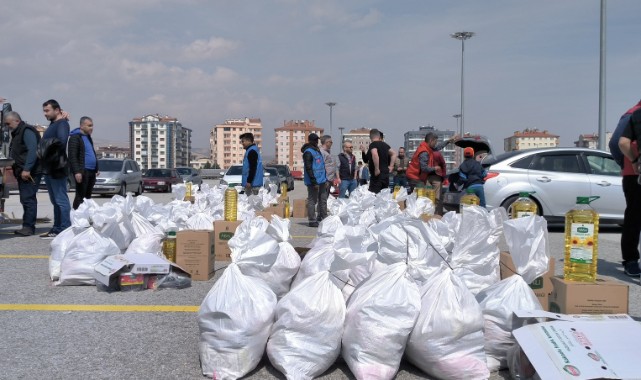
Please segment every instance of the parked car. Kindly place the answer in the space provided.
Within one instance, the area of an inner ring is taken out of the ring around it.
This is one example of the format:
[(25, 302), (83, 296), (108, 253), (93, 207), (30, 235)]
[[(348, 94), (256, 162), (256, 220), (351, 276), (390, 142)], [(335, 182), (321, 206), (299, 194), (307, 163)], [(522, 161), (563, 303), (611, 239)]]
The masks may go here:
[(182, 178), (184, 182), (191, 181), (193, 185), (197, 185), (199, 189), (203, 182), (203, 178), (200, 175), (199, 170), (193, 168), (187, 167), (177, 167), (176, 170), (178, 174)]
[(99, 174), (96, 179), (96, 183), (92, 193), (104, 196), (118, 194), (125, 196), (127, 192), (132, 192), (136, 195), (140, 195), (143, 191), (142, 178), (142, 173), (136, 161), (129, 159), (99, 159)]
[[(620, 169), (609, 152), (585, 148), (544, 148), (509, 152), (493, 157), (489, 156), (485, 162), (489, 169), (484, 188), (487, 206), (490, 210), (502, 206), (510, 213), (512, 204), (517, 198), (520, 191), (534, 192), (529, 196), (537, 203), (539, 214), (552, 222), (564, 221), (565, 213), (575, 205), (577, 196), (599, 196), (591, 205), (599, 213), (601, 223), (609, 223), (622, 224), (625, 207), (625, 201), (622, 189)], [(456, 198), (448, 195), (455, 193), (450, 188), (444, 198), (449, 207), (454, 202), (458, 203)]]
[[(232, 187), (238, 186), (238, 187), (242, 186), (242, 165), (232, 165), (228, 170), (223, 173), (223, 177), (220, 181), (220, 185), (226, 185)], [(273, 184), (277, 186), (279, 192), (280, 177), (279, 177), (277, 169), (272, 167), (264, 167), (264, 187), (269, 189), (269, 184)], [(241, 190), (241, 193), (244, 193), (244, 190)]]
[(283, 183), (287, 183), (287, 190), (290, 191), (294, 190), (294, 178), (291, 173), (288, 165), (269, 165), (272, 167), (276, 168), (278, 171), (280, 178), (280, 182)]
[(178, 173), (176, 169), (165, 169), (154, 168), (150, 169), (147, 169), (143, 177), (143, 181), (144, 189), (149, 191), (172, 192), (172, 185), (183, 183), (183, 179)]
[(293, 170), (295, 171), (291, 171), (292, 176), (294, 179), (295, 180), (303, 180), (304, 178), (304, 176), (303, 171)]

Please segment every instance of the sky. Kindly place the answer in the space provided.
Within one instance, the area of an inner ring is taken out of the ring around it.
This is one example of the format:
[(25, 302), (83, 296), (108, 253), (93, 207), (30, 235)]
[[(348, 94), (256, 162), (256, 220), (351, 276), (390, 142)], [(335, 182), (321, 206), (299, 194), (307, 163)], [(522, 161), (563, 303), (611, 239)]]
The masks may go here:
[[(81, 116), (88, 115), (94, 119), (94, 137), (98, 142), (128, 144), (128, 124), (133, 118), (155, 113), (175, 117), (192, 130), (192, 147), (208, 148), (211, 127), (231, 118), (261, 118), (264, 130), (263, 155), (274, 156), (274, 128), (283, 126), (284, 120), (313, 120), (329, 133), (329, 101), (333, 101), (332, 136), (340, 138), (339, 126), (347, 130), (364, 127), (381, 129), (392, 147), (402, 146), (404, 133), (427, 124), (442, 130), (456, 130), (461, 98), (461, 42), (450, 37), (453, 32), (471, 31), (477, 34), (465, 42), (464, 107), (465, 131), (487, 135), (496, 152), (503, 152), (503, 139), (524, 128), (536, 128), (560, 135), (560, 146), (571, 146), (580, 134), (598, 133), (599, 103), (600, 0), (469, 0), (447, 1), (417, 0), (242, 0), (113, 0), (106, 2), (79, 1), (4, 0), (0, 20), (0, 92), (29, 123), (47, 124), (40, 105), (53, 97), (72, 115), (71, 126), (76, 127)], [(606, 130), (613, 131), (621, 114), (641, 99), (641, 22), (641, 0), (606, 0)]]

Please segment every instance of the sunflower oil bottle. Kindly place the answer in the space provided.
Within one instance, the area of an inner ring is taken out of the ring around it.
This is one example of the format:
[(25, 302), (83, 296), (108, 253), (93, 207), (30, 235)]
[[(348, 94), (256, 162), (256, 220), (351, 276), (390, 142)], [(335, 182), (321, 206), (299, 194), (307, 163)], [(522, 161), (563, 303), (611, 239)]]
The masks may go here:
[(436, 203), (436, 190), (431, 186), (426, 186), (425, 189), (426, 197), (430, 199), (434, 205), (435, 207)]
[(589, 204), (600, 197), (577, 197), (576, 205), (566, 213), (565, 222), (565, 239), (564, 270), (564, 279), (570, 281), (595, 282), (597, 269), (599, 214)]
[(520, 192), (519, 197), (511, 206), (511, 218), (514, 219), (533, 215), (537, 215), (538, 211), (538, 207), (536, 203), (528, 196), (535, 192)]
[(234, 187), (228, 187), (225, 192), (224, 201), (224, 221), (236, 221), (237, 219), (238, 194)]
[(281, 195), (281, 199), (285, 200), (287, 197), (288, 191), (288, 187), (286, 182), (282, 182), (280, 186)]
[(466, 194), (464, 195), (460, 198), (460, 203), (461, 209), (466, 206), (473, 205), (480, 205), (480, 198), (474, 193), (473, 189), (466, 189)]
[(417, 197), (421, 197), (425, 198), (427, 197), (427, 193), (425, 185), (421, 185), (423, 184), (419, 185), (416, 188)]
[(286, 197), (284, 201), (284, 213), (285, 213), (284, 217), (286, 218), (290, 218), (291, 212), (291, 207), (289, 199), (289, 197)]
[(162, 252), (167, 259), (168, 260), (175, 263), (176, 261), (176, 230), (169, 230), (167, 233), (165, 238), (162, 243)]
[(190, 181), (186, 181), (185, 183), (185, 187), (186, 191), (185, 194), (184, 201), (194, 202), (193, 193), (192, 188), (193, 190), (193, 183)]
[(393, 199), (396, 199), (401, 187), (399, 186), (401, 185), (396, 185), (394, 186), (393, 195)]

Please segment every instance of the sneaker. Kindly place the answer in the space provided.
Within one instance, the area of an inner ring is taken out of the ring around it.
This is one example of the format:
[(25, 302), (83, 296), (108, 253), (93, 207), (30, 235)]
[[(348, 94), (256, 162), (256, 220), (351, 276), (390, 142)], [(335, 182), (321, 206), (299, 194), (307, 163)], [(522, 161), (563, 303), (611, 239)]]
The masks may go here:
[(54, 232), (49, 231), (49, 232), (41, 234), (40, 237), (43, 239), (47, 240), (54, 239), (58, 234)]
[(22, 236), (30, 236), (34, 234), (34, 231), (29, 228), (25, 227), (22, 228), (14, 231), (14, 234)]
[(309, 221), (308, 225), (310, 226), (308, 227), (318, 227), (319, 225), (319, 223), (315, 221)]
[(640, 277), (641, 275), (641, 270), (639, 266), (639, 262), (637, 261), (629, 261), (624, 263), (624, 273), (629, 276), (632, 277)]

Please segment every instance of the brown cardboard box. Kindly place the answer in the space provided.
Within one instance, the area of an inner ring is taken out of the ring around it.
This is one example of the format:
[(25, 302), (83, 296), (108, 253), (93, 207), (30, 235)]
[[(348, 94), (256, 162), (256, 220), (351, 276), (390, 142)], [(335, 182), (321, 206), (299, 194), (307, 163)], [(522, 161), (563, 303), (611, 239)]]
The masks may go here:
[(398, 203), (400, 210), (405, 210), (406, 206), (406, 202), (404, 201), (398, 201)]
[(214, 243), (215, 261), (231, 261), (231, 251), (228, 245), (228, 242), (233, 236), (237, 227), (243, 222), (241, 221), (214, 221), (214, 232), (215, 236)]
[(278, 204), (270, 206), (264, 209), (261, 213), (272, 215), (276, 215), (282, 218), (286, 217), (285, 216), (285, 203), (282, 202)]
[(296, 218), (306, 218), (308, 217), (307, 206), (307, 199), (294, 199), (293, 204), (293, 217)]
[[(553, 292), (553, 287), (551, 278), (554, 276), (555, 268), (555, 259), (550, 257), (548, 271), (542, 276), (537, 278), (529, 285), (539, 300), (544, 310), (549, 311), (549, 295)], [(505, 279), (515, 274), (516, 270), (509, 252), (501, 252), (500, 257), (500, 271), (501, 279)]]
[(423, 222), (428, 222), (432, 219), (442, 219), (442, 216), (436, 214), (432, 215), (428, 214), (422, 214), (421, 216), (421, 220), (425, 221)]
[(273, 214), (269, 212), (265, 211), (261, 211), (259, 212), (255, 212), (256, 217), (257, 216), (261, 216), (266, 219), (266, 220), (271, 222), (271, 217)]
[(629, 289), (628, 284), (616, 280), (598, 277), (596, 282), (577, 282), (564, 280), (561, 276), (552, 278), (554, 290), (550, 296), (550, 311), (568, 314), (628, 314), (629, 294)]
[(176, 264), (182, 267), (192, 276), (192, 280), (199, 281), (208, 281), (214, 274), (215, 257), (214, 246), (214, 231), (192, 231), (186, 230), (177, 232), (176, 243)]

